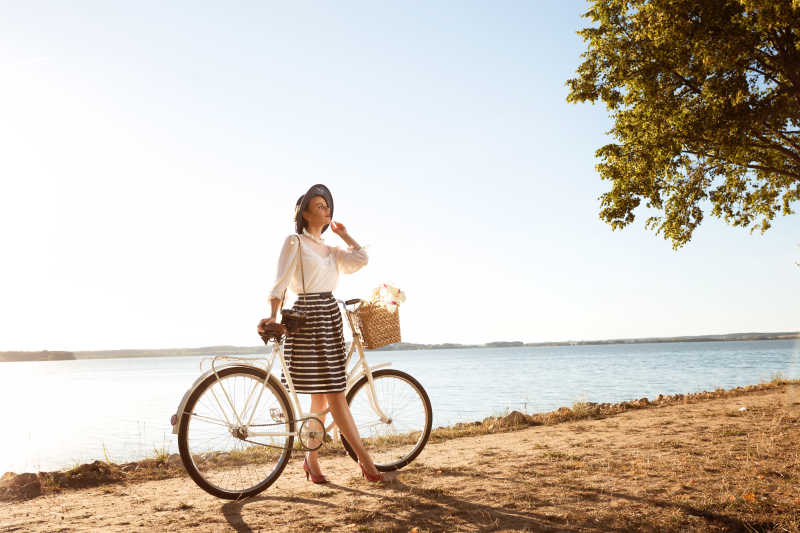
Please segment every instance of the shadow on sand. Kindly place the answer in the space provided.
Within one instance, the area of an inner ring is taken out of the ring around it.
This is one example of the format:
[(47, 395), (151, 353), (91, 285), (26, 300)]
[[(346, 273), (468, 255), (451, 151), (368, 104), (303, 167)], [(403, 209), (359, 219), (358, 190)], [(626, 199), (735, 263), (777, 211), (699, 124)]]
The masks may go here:
[[(397, 480), (380, 488), (390, 490), (391, 494), (370, 492), (331, 483), (326, 486), (333, 490), (378, 500), (380, 510), (357, 515), (338, 504), (321, 499), (261, 495), (245, 500), (223, 504), (221, 509), (226, 521), (239, 533), (252, 533), (264, 527), (254, 529), (242, 519), (242, 508), (247, 505), (287, 503), (309, 507), (309, 515), (313, 515), (315, 508), (326, 513), (333, 511), (340, 517), (339, 527), (358, 525), (383, 531), (407, 531), (412, 527), (434, 531), (445, 531), (458, 528), (483, 531), (502, 530), (574, 532), (597, 531), (626, 532), (631, 531), (650, 531), (663, 529), (664, 525), (653, 521), (655, 517), (639, 514), (640, 518), (627, 517), (624, 526), (584, 517), (569, 516), (565, 513), (521, 511), (460, 498), (441, 490), (421, 488)], [(582, 485), (560, 485), (558, 490), (567, 490), (575, 497), (584, 500), (586, 508), (596, 505), (599, 499), (615, 498), (663, 509), (673, 509), (683, 514), (704, 519), (705, 527), (735, 532), (755, 532), (772, 530), (775, 525), (771, 523), (750, 523), (731, 516), (706, 510), (687, 504), (675, 503), (651, 497), (641, 497), (621, 491), (610, 491)], [(531, 508), (546, 507), (552, 509), (552, 502), (526, 495), (526, 506)], [(454, 470), (446, 470), (441, 475), (456, 477), (468, 475)], [(487, 476), (499, 481), (510, 481), (501, 477)]]

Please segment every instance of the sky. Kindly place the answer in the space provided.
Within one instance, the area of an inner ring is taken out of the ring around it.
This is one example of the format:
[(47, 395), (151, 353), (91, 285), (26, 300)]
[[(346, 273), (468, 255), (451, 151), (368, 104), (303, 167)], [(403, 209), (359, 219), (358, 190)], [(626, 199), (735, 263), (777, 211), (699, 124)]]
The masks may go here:
[[(408, 294), (400, 310), (403, 341), (480, 343), (502, 340), (527, 342), (800, 330), (797, 297), (800, 292), (800, 217), (779, 217), (763, 236), (707, 218), (688, 245), (679, 250), (643, 226), (644, 215), (624, 231), (613, 231), (599, 219), (599, 196), (610, 187), (596, 173), (594, 151), (608, 141), (610, 120), (603, 105), (567, 104), (565, 83), (580, 63), (583, 0), (539, 2), (79, 2), (2, 2), (0, 11), (0, 350), (80, 350), (260, 344), (254, 327), (266, 313), (281, 244), (291, 231), (294, 202), (311, 184), (325, 183), (334, 193), (335, 216), (369, 252), (369, 264), (355, 274), (340, 278), (338, 298), (366, 297), (378, 283), (394, 284)], [(345, 246), (330, 230), (323, 235), (329, 244)]]

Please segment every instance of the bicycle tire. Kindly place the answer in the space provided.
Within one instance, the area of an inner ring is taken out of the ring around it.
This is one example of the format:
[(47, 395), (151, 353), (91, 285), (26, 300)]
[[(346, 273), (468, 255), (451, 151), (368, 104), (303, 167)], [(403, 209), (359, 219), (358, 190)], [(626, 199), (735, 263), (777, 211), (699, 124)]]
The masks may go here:
[[(363, 420), (365, 408), (359, 413), (353, 413), (362, 440), (379, 471), (393, 471), (406, 466), (420, 454), (429, 439), (432, 425), (432, 407), (427, 393), (420, 383), (410, 375), (402, 371), (394, 369), (381, 369), (372, 373), (380, 408), (392, 419), (389, 424), (380, 422), (374, 411), (370, 408), (371, 419)], [(354, 401), (358, 403), (367, 401), (368, 377), (363, 375), (347, 393), (346, 400), (352, 411)], [(408, 407), (398, 404), (394, 395), (401, 387), (408, 398)], [(343, 435), (342, 444), (352, 459), (358, 461), (357, 456)], [(404, 414), (413, 419), (410, 423), (402, 420)], [(393, 430), (397, 421), (401, 421), (399, 429)], [(392, 446), (392, 438), (398, 444)], [(385, 442), (388, 437), (389, 443)]]
[[(295, 432), (295, 419), (292, 406), (287, 397), (285, 391), (276, 377), (270, 374), (265, 384), (266, 373), (263, 369), (247, 366), (234, 366), (224, 368), (215, 375), (211, 375), (199, 385), (189, 398), (179, 421), (178, 440), (180, 457), (188, 474), (198, 486), (210, 494), (223, 499), (235, 500), (256, 495), (270, 486), (281, 474), (290, 459), (295, 436), (281, 437), (278, 442), (282, 442), (280, 455), (266, 476), (249, 486), (238, 488), (220, 486), (219, 482), (211, 478), (234, 473), (230, 464), (203, 466), (199, 466), (195, 459), (197, 457), (200, 464), (205, 465), (202, 455), (210, 455), (215, 460), (225, 453), (215, 450), (190, 450), (190, 441), (192, 437), (192, 415), (197, 416), (195, 409), (199, 401), (209, 397), (207, 394), (219, 382), (239, 376), (251, 379), (254, 385), (259, 382), (265, 385), (260, 401), (265, 395), (269, 403), (258, 401), (259, 411), (265, 405), (276, 405), (286, 419), (278, 422), (285, 426), (288, 432)], [(225, 435), (226, 440), (233, 438), (232, 442), (236, 445), (238, 440), (242, 447), (235, 451), (241, 454), (237, 460), (245, 462), (232, 465), (240, 470), (252, 467), (253, 463), (248, 461), (247, 453), (256, 461), (266, 455), (268, 459), (271, 447), (255, 445), (245, 448), (246, 442), (233, 435)], [(230, 426), (224, 430), (216, 430), (220, 437), (208, 438), (208, 442), (219, 442), (224, 432), (230, 432)], [(276, 419), (272, 410), (266, 407), (272, 420)], [(265, 413), (257, 421), (268, 420)], [(226, 459), (231, 459), (231, 453), (228, 452)], [(260, 478), (260, 473), (251, 477)], [(198, 423), (203, 420), (198, 417)], [(256, 457), (260, 452), (262, 457)]]

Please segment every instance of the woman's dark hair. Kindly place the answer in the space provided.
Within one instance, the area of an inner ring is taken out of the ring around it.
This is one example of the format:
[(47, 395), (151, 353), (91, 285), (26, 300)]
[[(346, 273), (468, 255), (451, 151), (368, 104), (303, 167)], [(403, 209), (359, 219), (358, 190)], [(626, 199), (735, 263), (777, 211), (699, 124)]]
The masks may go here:
[[(307, 223), (302, 214), (308, 207), (309, 202), (316, 196), (323, 196), (330, 210), (331, 217), (333, 214), (333, 200), (329, 189), (324, 184), (315, 184), (306, 193), (298, 198), (295, 209), (295, 227), (296, 233), (301, 234), (303, 229), (307, 227)], [(322, 234), (327, 230), (328, 226), (327, 224), (322, 227)]]

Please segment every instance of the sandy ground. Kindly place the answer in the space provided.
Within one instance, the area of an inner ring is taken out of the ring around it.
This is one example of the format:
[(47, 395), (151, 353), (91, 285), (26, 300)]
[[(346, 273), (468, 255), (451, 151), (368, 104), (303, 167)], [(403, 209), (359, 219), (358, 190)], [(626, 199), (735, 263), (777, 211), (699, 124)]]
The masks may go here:
[(226, 502), (206, 494), (187, 478), (113, 485), (43, 496), (24, 502), (0, 502), (0, 532), (145, 531), (240, 532), (279, 531), (800, 531), (800, 385), (736, 397), (631, 411), (603, 419), (534, 427), (512, 432), (454, 439), (428, 445), (418, 460), (401, 471), (397, 481), (375, 485), (361, 479), (356, 464), (346, 457), (323, 457), (323, 467), (332, 484), (316, 486), (306, 481), (301, 469), (302, 454), (296, 454), (279, 480), (261, 495), (242, 502)]

